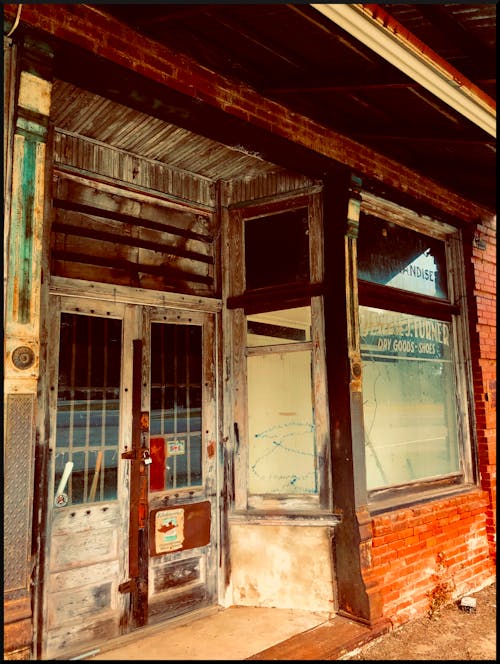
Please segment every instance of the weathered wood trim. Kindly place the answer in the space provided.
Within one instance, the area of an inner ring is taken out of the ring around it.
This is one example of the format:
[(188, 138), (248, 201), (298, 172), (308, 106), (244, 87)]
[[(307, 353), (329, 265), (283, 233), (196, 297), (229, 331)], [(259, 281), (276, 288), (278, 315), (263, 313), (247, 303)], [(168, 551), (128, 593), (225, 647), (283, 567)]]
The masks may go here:
[(436, 238), (444, 240), (451, 234), (455, 233), (457, 229), (449, 224), (422, 214), (393, 202), (379, 197), (367, 191), (361, 191), (361, 212), (405, 227), (419, 232), (423, 232)]
[[(15, 659), (35, 656), (36, 645), (35, 626), (38, 618), (33, 611), (38, 609), (40, 543), (43, 539), (38, 529), (43, 503), (43, 460), (39, 451), (43, 448), (44, 420), (43, 401), (40, 397), (40, 356), (44, 294), (43, 276), (46, 265), (46, 226), (48, 178), (47, 146), (51, 89), (51, 50), (37, 39), (29, 40), (22, 37), (15, 48), (11, 39), (4, 39), (6, 96), (4, 100), (5, 122), (4, 133), (5, 164), (4, 183), (5, 207), (4, 232), (5, 250), (4, 295), (5, 302), (4, 321), (4, 396), (5, 438), (4, 442), (5, 480), (4, 600), (6, 631), (4, 656)], [(22, 603), (30, 612), (21, 616), (16, 609)]]
[[(229, 512), (233, 509), (235, 497), (235, 444), (233, 423), (234, 419), (233, 370), (232, 358), (233, 352), (233, 313), (225, 306), (218, 317), (218, 323), (220, 366), (220, 380), (219, 393), (221, 398), (220, 405), (220, 424), (221, 436), (220, 440), (221, 468), (220, 482), (221, 500), (221, 523), (220, 562), (221, 568), (219, 592), (220, 597), (224, 597), (230, 585), (231, 571), (230, 529), (228, 519)], [(228, 192), (228, 183), (221, 183), (221, 214), (220, 221), (221, 227), (220, 260), (222, 269), (221, 282), (221, 289), (222, 297), (226, 298), (231, 291), (231, 272), (229, 267), (232, 263), (231, 257), (232, 245), (231, 240), (232, 234), (231, 219), (226, 204)]]
[(450, 271), (449, 283), (450, 287), (450, 295), (458, 305), (459, 312), (453, 312), (452, 325), (453, 348), (455, 349), (455, 378), (457, 394), (456, 400), (457, 408), (458, 429), (465, 482), (477, 482), (479, 478), (478, 463), (477, 428), (475, 418), (472, 363), (471, 357), (469, 312), (467, 304), (466, 291), (465, 264), (462, 233), (458, 232), (447, 242), (447, 261)]
[(268, 355), (276, 353), (291, 352), (309, 351), (313, 349), (313, 344), (312, 340), (307, 342), (301, 342), (277, 344), (270, 346), (265, 346), (261, 347), (257, 346), (253, 347), (247, 347), (245, 353), (246, 356)]
[(313, 512), (306, 514), (295, 514), (292, 512), (285, 514), (274, 514), (270, 511), (266, 511), (260, 514), (254, 511), (244, 512), (233, 511), (229, 516), (229, 520), (231, 524), (259, 525), (266, 526), (299, 526), (332, 527), (338, 525), (341, 521), (341, 515), (329, 513), (322, 514)]
[[(255, 187), (249, 187), (252, 183), (244, 182), (248, 187), (249, 191), (241, 193), (241, 200), (232, 202), (227, 206), (229, 210), (235, 210), (241, 208), (250, 210), (254, 207), (271, 204), (277, 202), (284, 202), (302, 195), (312, 195), (322, 190), (322, 184), (300, 186), (303, 182), (293, 180), (289, 185), (290, 189), (286, 191), (278, 191), (275, 193), (263, 195), (259, 191), (255, 192)], [(275, 176), (274, 180), (276, 183), (276, 190), (285, 185), (281, 185), (281, 179)], [(282, 176), (284, 182), (288, 184), (286, 172)], [(235, 181), (231, 181), (231, 186), (235, 188)]]
[[(460, 311), (460, 307), (458, 303), (452, 303), (435, 298), (431, 296), (426, 296), (390, 287), (391, 297), (391, 307), (398, 311), (409, 313), (419, 311), (421, 315), (428, 315), (431, 311), (434, 315), (442, 317), (443, 320), (451, 320), (452, 315), (457, 315)], [(363, 280), (359, 280), (358, 287), (360, 305), (379, 307), (381, 293), (385, 293), (387, 297), (387, 287), (382, 286)]]
[(237, 309), (232, 312), (232, 357), (231, 361), (232, 375), (233, 422), (230, 423), (231, 430), (231, 438), (234, 442), (234, 458), (235, 496), (234, 505), (236, 509), (247, 510), (248, 445), (245, 443), (248, 439), (247, 389), (245, 348), (246, 344), (246, 319), (242, 309)]
[(294, 306), (301, 306), (309, 303), (310, 298), (319, 295), (323, 294), (324, 288), (323, 283), (308, 284), (291, 284), (275, 287), (256, 289), (252, 291), (248, 291), (242, 294), (227, 298), (226, 304), (229, 309), (243, 308), (247, 314), (263, 312), (278, 308), (280, 304), (286, 301), (287, 305)]
[[(4, 266), (8, 265), (8, 236), (11, 207), (13, 146), (15, 122), (15, 98), (17, 81), (18, 55), (18, 46), (9, 38), (4, 38), (3, 45), (4, 61), (3, 65), (4, 85), (4, 98), (3, 102), (4, 124), (4, 220)], [(4, 303), (6, 300), (6, 295), (7, 281), (4, 279)]]
[(313, 188), (305, 191), (297, 192), (289, 192), (292, 194), (283, 198), (277, 197), (272, 197), (267, 200), (255, 200), (250, 202), (243, 207), (239, 206), (233, 209), (241, 211), (241, 219), (245, 221), (249, 219), (255, 219), (264, 216), (272, 215), (274, 213), (279, 213), (283, 211), (309, 207), (312, 196), (320, 191), (320, 188)]
[(91, 281), (52, 276), (50, 280), (50, 292), (64, 296), (77, 296), (91, 300), (95, 299), (117, 303), (143, 304), (153, 306), (161, 306), (169, 308), (178, 308), (199, 311), (216, 312), (221, 310), (222, 304), (219, 299), (151, 290), (125, 286), (119, 286)]

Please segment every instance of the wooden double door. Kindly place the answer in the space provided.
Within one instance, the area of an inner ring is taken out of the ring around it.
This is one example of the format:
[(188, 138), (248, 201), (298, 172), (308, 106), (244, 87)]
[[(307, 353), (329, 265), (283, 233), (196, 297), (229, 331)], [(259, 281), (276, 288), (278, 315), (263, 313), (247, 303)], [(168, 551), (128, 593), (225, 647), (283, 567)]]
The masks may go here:
[(97, 650), (103, 642), (126, 633), (217, 602), (217, 462), (215, 314), (209, 313), (52, 295), (49, 347), (50, 449), (42, 629), (42, 658), (63, 658)]

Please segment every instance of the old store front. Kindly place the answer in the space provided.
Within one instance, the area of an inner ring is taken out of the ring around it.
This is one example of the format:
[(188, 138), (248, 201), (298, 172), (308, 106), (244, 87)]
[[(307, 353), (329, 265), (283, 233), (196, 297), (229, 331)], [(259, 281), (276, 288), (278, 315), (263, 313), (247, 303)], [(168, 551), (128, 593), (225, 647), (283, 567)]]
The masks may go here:
[[(291, 149), (289, 166), (220, 143), (154, 115), (147, 85), (132, 98), (127, 78), (117, 79), (108, 94), (63, 63), (64, 53), (29, 34), (11, 55), (9, 219), (21, 221), (10, 226), (6, 257), (6, 392), (7, 440), (23, 433), (17, 453), (24, 456), (30, 500), (22, 502), (20, 522), (7, 519), (6, 578), (13, 600), (29, 614), (31, 658), (75, 658), (110, 639), (214, 605), (262, 606), (339, 613), (371, 625), (390, 617), (385, 590), (392, 578), (372, 580), (377, 566), (370, 551), (376, 517), (400, 508), (478, 494), (467, 292), (462, 223), (452, 215), (366, 185), (360, 170), (307, 159), (301, 171), (302, 152)], [(7, 490), (19, 492), (19, 476), (7, 473)], [(482, 558), (488, 559), (484, 530), (477, 531)], [(486, 563), (476, 577), (482, 582), (492, 572)], [(27, 550), (26, 563), (15, 561), (19, 550)]]

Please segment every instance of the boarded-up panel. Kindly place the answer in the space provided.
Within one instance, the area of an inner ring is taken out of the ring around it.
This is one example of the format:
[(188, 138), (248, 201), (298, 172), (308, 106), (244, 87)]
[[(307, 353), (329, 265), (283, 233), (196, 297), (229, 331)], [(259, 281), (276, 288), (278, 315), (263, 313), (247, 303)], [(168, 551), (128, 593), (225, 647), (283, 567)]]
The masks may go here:
[(202, 573), (201, 564), (202, 560), (199, 558), (194, 558), (173, 563), (164, 558), (163, 560), (164, 564), (160, 567), (154, 567), (154, 576), (153, 583), (154, 593), (181, 589), (184, 590), (189, 586), (198, 583), (202, 583), (204, 579)]
[(207, 296), (214, 296), (214, 232), (212, 215), (188, 208), (180, 209), (152, 197), (103, 184), (61, 174), (55, 181), (53, 202), (54, 212), (51, 243), (51, 271), (54, 275), (129, 286)]

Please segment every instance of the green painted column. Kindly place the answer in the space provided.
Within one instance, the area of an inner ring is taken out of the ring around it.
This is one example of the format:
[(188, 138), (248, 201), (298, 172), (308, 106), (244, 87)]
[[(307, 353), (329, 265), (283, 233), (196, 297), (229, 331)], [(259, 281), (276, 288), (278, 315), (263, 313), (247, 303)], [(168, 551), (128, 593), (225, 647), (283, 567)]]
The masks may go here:
[(47, 255), (46, 209), (47, 191), (46, 164), (51, 92), (51, 75), (52, 51), (48, 46), (20, 32), (4, 40), (4, 165), (5, 220), (4, 232), (4, 482), (4, 659), (29, 659), (34, 657), (33, 643), (36, 632), (33, 619), (33, 602), (36, 591), (34, 580), (37, 568), (38, 552), (33, 528), (38, 512), (35, 497), (35, 464), (40, 421), (37, 395), (40, 375), (42, 278), (43, 256)]

